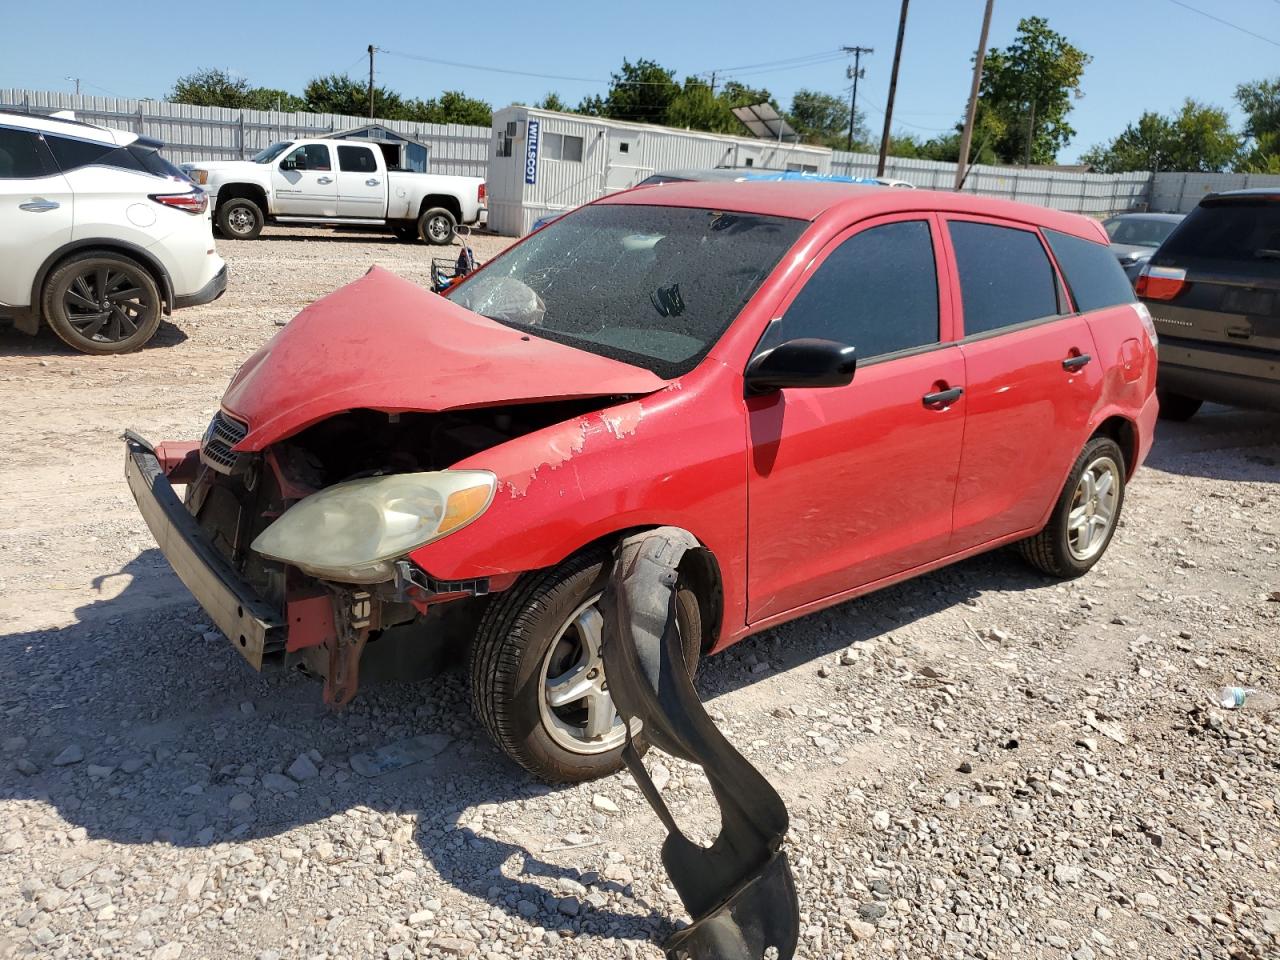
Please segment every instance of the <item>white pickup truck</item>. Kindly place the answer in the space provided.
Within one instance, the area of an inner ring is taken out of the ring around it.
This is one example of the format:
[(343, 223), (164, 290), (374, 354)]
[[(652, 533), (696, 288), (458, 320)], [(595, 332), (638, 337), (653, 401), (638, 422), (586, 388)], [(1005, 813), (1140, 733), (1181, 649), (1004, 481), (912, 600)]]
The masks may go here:
[(256, 239), (266, 222), (382, 228), (408, 240), (421, 239), (438, 246), (451, 242), (457, 224), (475, 224), (484, 212), (485, 184), (482, 178), (412, 172), (388, 168), (386, 156), (378, 143), (318, 139), (277, 142), (247, 161), (212, 161), (183, 164), (183, 169), (194, 182), (204, 187), (214, 203), (214, 223), (224, 236), (234, 239)]

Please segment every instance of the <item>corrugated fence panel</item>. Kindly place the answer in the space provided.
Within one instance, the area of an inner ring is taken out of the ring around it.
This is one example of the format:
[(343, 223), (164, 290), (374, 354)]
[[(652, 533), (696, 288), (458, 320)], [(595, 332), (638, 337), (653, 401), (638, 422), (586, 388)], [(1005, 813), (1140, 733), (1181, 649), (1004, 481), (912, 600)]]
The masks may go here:
[(1259, 188), (1280, 188), (1280, 175), (1160, 172), (1154, 175), (1152, 191), (1152, 209), (1170, 212), (1189, 212), (1209, 193), (1238, 189)]
[[(165, 142), (165, 155), (175, 162), (247, 158), (278, 140), (313, 137), (369, 124), (369, 119), (328, 114), (227, 109), (171, 103), (9, 88), (0, 90), (0, 108), (38, 113), (72, 109), (81, 120), (127, 130)], [(485, 177), (491, 133), (490, 128), (459, 125), (416, 124), (411, 122), (375, 120), (397, 131), (414, 137), (431, 146), (431, 172)]]

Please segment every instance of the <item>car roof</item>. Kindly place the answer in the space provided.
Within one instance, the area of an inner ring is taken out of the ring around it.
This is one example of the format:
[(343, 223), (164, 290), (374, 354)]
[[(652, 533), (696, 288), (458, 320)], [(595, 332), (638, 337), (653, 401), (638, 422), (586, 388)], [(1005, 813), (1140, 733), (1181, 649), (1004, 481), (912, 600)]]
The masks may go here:
[(1202, 204), (1210, 200), (1239, 197), (1243, 198), (1256, 197), (1274, 197), (1280, 200), (1280, 185), (1271, 187), (1262, 187), (1246, 188), (1216, 192), (1209, 195), (1202, 199)]
[(0, 110), (0, 125), (39, 131), (43, 133), (55, 133), (74, 138), (118, 145), (126, 145), (138, 139), (137, 135), (127, 131), (104, 127), (82, 121), (65, 118)]
[(1135, 220), (1169, 222), (1179, 222), (1185, 218), (1186, 214), (1176, 213), (1165, 213), (1147, 212), (1145, 213), (1125, 213), (1117, 214), (1107, 218), (1108, 221), (1115, 220)]
[(850, 220), (904, 212), (942, 212), (994, 217), (1032, 224), (1095, 241), (1106, 242), (1105, 233), (1097, 221), (1078, 215), (1043, 207), (963, 193), (919, 189), (893, 190), (878, 186), (825, 182), (779, 182), (775, 181), (691, 182), (666, 183), (659, 188), (642, 187), (606, 196), (595, 203), (709, 208), (814, 221), (826, 215)]

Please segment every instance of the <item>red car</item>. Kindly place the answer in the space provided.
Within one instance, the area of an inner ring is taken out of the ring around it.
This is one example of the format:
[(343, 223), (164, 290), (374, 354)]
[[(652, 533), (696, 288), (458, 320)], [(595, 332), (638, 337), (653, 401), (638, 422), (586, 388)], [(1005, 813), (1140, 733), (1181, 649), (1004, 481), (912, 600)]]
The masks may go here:
[(607, 556), (622, 534), (663, 524), (685, 528), (702, 546), (682, 568), (678, 613), (690, 663), (762, 629), (1007, 543), (1052, 577), (1079, 576), (1100, 559), (1117, 527), (1126, 485), (1149, 450), (1157, 411), (1155, 333), (1097, 223), (1072, 214), (959, 194), (793, 183), (682, 183), (614, 195), (579, 209), (523, 240), (441, 298), (380, 269), (308, 307), (240, 368), (200, 444), (128, 440), (127, 475), (142, 512), (177, 573), (249, 663), (296, 663), (325, 678), (327, 700), (341, 704), (355, 694), (358, 668), (409, 676), (457, 651), (468, 650), (475, 711), (502, 750), (548, 780), (582, 780), (615, 770), (625, 735), (601, 670), (599, 594)]

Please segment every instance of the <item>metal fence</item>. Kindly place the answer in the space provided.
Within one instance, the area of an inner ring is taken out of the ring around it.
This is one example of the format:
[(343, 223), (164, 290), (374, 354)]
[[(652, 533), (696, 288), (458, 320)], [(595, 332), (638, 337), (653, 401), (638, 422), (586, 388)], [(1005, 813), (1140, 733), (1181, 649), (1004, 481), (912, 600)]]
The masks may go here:
[[(1144, 208), (1149, 202), (1151, 173), (1101, 174), (1011, 166), (974, 165), (965, 182), (965, 192), (1035, 204), (1075, 213), (1099, 215)], [(890, 157), (886, 161), (885, 176), (904, 180), (922, 188), (953, 190), (956, 165), (948, 162)], [(877, 155), (834, 151), (831, 172), (856, 177), (876, 176)]]
[[(215, 159), (246, 159), (277, 140), (320, 136), (369, 124), (369, 119), (333, 114), (240, 110), (143, 100), (0, 88), (0, 109), (43, 114), (61, 110), (73, 110), (78, 119), (130, 131), (165, 142), (165, 155), (175, 162)], [(379, 124), (430, 145), (430, 172), (485, 177), (493, 134), (489, 127), (376, 120)]]
[(1258, 174), (1162, 172), (1154, 175), (1152, 188), (1151, 209), (1164, 212), (1190, 212), (1206, 194), (1228, 190), (1263, 187), (1280, 188), (1280, 175)]

